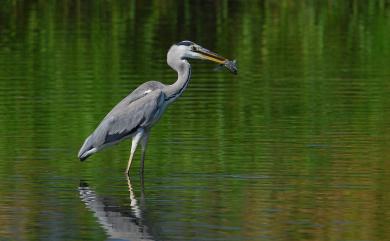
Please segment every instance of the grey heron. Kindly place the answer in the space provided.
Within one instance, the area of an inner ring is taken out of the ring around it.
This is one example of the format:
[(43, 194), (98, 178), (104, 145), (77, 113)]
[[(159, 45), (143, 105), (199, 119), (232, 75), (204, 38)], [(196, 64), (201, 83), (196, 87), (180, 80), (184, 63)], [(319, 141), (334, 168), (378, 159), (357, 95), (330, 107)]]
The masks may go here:
[(184, 92), (187, 87), (191, 77), (191, 66), (188, 59), (197, 59), (208, 60), (225, 66), (232, 72), (236, 74), (237, 70), (234, 62), (227, 59), (190, 41), (186, 40), (172, 45), (167, 54), (167, 64), (178, 73), (178, 79), (172, 85), (166, 85), (156, 81), (149, 81), (141, 85), (132, 92), (120, 102), (108, 113), (95, 130), (84, 142), (78, 154), (79, 159), (82, 161), (97, 152), (105, 148), (113, 145), (125, 139), (132, 138), (131, 148), (126, 173), (129, 174), (131, 163), (138, 144), (141, 144), (142, 150), (140, 172), (143, 173), (146, 147), (151, 129), (160, 118), (168, 106), (178, 98)]

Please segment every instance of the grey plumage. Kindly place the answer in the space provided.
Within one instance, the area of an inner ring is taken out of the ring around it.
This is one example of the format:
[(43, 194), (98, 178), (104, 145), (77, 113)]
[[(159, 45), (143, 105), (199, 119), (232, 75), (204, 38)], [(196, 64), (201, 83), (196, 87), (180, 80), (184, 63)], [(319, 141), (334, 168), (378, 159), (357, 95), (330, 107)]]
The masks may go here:
[(131, 137), (135, 130), (140, 127), (146, 127), (151, 122), (150, 118), (160, 107), (158, 101), (162, 94), (161, 89), (165, 87), (165, 85), (156, 81), (148, 81), (137, 88), (120, 102), (109, 112), (91, 135), (86, 140), (79, 152), (78, 156), (81, 161), (84, 160), (94, 153), (104, 148), (117, 143), (124, 139)]
[(105, 148), (128, 138), (132, 138), (132, 143), (131, 152), (126, 172), (128, 174), (133, 156), (139, 142), (142, 146), (141, 169), (141, 174), (143, 171), (145, 152), (150, 131), (152, 127), (161, 117), (167, 106), (176, 100), (184, 91), (187, 87), (191, 76), (191, 67), (187, 59), (206, 59), (221, 64), (228, 63), (229, 60), (197, 45), (189, 41), (182, 41), (172, 45), (167, 55), (167, 63), (171, 67), (178, 73), (178, 78), (176, 82), (170, 85), (165, 85), (156, 81), (150, 81), (141, 85), (120, 102), (108, 113), (95, 130), (85, 141), (78, 154), (79, 159), (82, 161), (97, 152)]

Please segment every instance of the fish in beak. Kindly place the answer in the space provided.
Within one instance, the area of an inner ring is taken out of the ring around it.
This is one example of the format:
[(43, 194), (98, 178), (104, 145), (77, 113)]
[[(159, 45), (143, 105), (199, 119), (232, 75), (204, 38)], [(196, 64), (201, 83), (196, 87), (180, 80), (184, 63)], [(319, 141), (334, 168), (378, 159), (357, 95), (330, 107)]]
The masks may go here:
[(201, 59), (208, 60), (217, 63), (222, 66), (226, 67), (228, 70), (234, 74), (237, 74), (237, 71), (236, 60), (231, 61), (226, 58), (215, 53), (209, 50), (199, 46), (193, 46), (192, 49), (192, 51), (198, 54)]

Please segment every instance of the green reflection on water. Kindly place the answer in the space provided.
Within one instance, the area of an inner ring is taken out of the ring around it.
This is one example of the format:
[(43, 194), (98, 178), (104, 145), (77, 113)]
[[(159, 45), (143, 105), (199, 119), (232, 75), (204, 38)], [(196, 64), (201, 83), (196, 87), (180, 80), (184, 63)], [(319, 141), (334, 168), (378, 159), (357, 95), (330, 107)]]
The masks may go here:
[[(81, 144), (111, 107), (138, 85), (150, 79), (171, 83), (177, 76), (165, 63), (166, 50), (173, 43), (187, 38), (230, 58), (237, 58), (239, 65), (239, 76), (233, 76), (226, 72), (214, 72), (212, 64), (193, 62), (193, 77), (189, 89), (168, 111), (152, 132), (146, 162), (145, 212), (142, 220), (152, 225), (152, 238), (167, 240), (183, 240), (195, 237), (215, 239), (314, 240), (385, 240), (388, 235), (388, 192), (389, 122), (390, 30), (389, 6), (386, 1), (340, 1), (336, 2), (286, 1), (196, 1), (132, 1), (126, 2), (86, 1), (5, 1), (0, 11), (0, 99), (1, 103), (0, 184), (0, 235), (5, 238), (54, 240), (101, 239), (109, 235), (82, 202), (77, 191), (81, 179), (87, 179), (97, 194), (108, 195), (122, 207), (128, 204), (128, 186), (122, 175), (128, 155), (129, 143), (124, 143), (94, 156), (90, 161), (80, 164), (75, 157)], [(139, 195), (140, 185), (137, 181), (133, 188)]]

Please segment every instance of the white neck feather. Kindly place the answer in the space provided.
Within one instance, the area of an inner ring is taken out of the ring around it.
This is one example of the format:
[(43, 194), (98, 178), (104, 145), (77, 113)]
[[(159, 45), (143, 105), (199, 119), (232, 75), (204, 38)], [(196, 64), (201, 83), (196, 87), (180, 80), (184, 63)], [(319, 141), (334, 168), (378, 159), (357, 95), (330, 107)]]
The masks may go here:
[(191, 77), (191, 67), (187, 60), (181, 59), (176, 59), (168, 61), (168, 63), (173, 69), (177, 71), (178, 75), (178, 78), (176, 82), (170, 85), (167, 85), (163, 90), (164, 94), (166, 95), (166, 99), (170, 103), (177, 99), (184, 91), (187, 87)]

